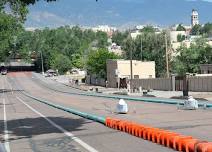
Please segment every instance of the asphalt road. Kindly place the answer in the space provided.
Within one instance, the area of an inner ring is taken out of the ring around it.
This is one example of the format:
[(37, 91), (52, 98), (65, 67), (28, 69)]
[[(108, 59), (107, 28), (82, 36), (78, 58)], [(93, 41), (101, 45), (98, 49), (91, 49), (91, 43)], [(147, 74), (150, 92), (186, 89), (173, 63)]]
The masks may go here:
[[(129, 115), (119, 115), (115, 113), (115, 106), (118, 101), (117, 100), (101, 98), (73, 95), (56, 92), (42, 85), (42, 83), (36, 79), (29, 73), (13, 73), (6, 76), (0, 76), (0, 141), (7, 151), (22, 152), (26, 152), (30, 151), (37, 152), (54, 152), (52, 151), (65, 152), (69, 151), (78, 152), (90, 151), (109, 152), (151, 152), (167, 152), (172, 150), (127, 134), (108, 128), (103, 125), (45, 105), (25, 96), (18, 91), (17, 90), (17, 86), (22, 88), (34, 96), (49, 100), (54, 103), (102, 116), (111, 116), (119, 118), (126, 119), (145, 124), (167, 129), (187, 135), (191, 135), (200, 139), (211, 141), (212, 137), (212, 111), (210, 110), (187, 111), (183, 110), (177, 110), (176, 106), (170, 105), (136, 102), (128, 102), (130, 109)], [(77, 92), (78, 90), (72, 89), (48, 80), (44, 78), (42, 81), (48, 82), (49, 87), (56, 87), (64, 91)]]

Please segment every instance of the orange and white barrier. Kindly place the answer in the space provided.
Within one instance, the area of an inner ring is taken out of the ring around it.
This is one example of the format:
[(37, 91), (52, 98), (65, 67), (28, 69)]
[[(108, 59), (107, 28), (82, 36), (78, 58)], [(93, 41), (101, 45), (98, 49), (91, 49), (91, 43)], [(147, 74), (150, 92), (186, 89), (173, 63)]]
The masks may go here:
[(110, 127), (111, 128), (125, 132), (140, 138), (143, 138), (144, 140), (148, 140), (155, 143), (174, 149), (181, 152), (212, 152), (212, 142), (208, 142), (202, 141), (192, 137), (193, 136), (185, 136), (178, 133), (173, 132), (166, 130), (161, 129), (152, 127), (147, 125), (143, 125), (135, 123), (128, 121), (107, 117), (106, 120), (106, 126)]

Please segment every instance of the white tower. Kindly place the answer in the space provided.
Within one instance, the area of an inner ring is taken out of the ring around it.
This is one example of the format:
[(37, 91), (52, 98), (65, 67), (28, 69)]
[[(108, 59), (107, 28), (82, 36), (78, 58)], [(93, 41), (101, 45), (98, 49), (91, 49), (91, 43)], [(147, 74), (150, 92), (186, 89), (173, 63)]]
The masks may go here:
[(199, 24), (199, 16), (197, 10), (193, 9), (192, 11), (191, 18), (191, 23), (192, 27)]

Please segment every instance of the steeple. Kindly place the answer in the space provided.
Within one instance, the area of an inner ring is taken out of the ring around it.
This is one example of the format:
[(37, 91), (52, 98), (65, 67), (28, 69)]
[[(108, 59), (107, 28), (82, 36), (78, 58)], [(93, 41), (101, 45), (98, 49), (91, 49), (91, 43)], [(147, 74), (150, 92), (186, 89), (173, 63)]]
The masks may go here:
[(192, 11), (191, 18), (191, 23), (192, 27), (199, 24), (199, 15), (197, 11), (198, 10), (193, 9)]

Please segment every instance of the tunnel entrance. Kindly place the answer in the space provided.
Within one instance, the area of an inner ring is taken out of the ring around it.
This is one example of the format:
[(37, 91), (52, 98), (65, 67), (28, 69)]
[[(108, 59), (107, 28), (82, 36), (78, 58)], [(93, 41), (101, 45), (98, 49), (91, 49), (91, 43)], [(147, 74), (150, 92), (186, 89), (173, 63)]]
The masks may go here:
[(18, 59), (20, 60), (10, 60), (10, 61), (6, 63), (2, 63), (0, 69), (0, 70), (7, 69), (8, 72), (12, 72), (27, 71), (34, 71), (36, 70), (34, 61), (31, 61), (31, 63), (25, 61)]

